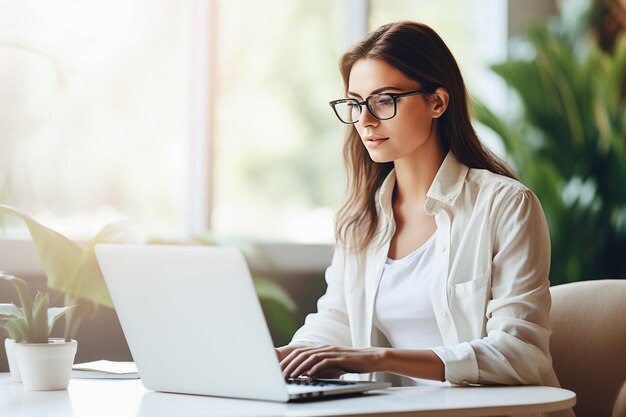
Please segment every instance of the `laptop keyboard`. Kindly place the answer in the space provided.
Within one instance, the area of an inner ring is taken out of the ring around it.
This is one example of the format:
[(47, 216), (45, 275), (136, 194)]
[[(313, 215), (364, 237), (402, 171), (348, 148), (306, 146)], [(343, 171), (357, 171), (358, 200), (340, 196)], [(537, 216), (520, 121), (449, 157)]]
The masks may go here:
[(353, 385), (356, 381), (329, 380), (310, 378), (302, 377), (300, 378), (289, 378), (286, 383), (289, 385), (314, 386), (332, 386)]

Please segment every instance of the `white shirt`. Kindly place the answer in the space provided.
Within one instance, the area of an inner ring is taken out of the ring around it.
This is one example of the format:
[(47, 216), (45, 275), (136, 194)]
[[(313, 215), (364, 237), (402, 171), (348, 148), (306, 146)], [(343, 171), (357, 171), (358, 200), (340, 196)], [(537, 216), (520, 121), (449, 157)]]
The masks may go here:
[(408, 349), (420, 349), (436, 347), (442, 345), (442, 340), (436, 320), (429, 292), (435, 248), (435, 234), (420, 247), (405, 257), (394, 260), (387, 257), (375, 299), (373, 323), (385, 336), (392, 347)]
[[(391, 347), (405, 349), (422, 349), (440, 347), (443, 343), (436, 319), (429, 293), (433, 262), (435, 255), (435, 234), (421, 246), (405, 257), (398, 259), (387, 258), (375, 299), (373, 325), (384, 334)], [(415, 378), (411, 378), (403, 385), (442, 385), (442, 382)]]
[[(558, 386), (549, 351), (550, 324), (549, 315), (551, 300), (549, 290), (550, 241), (546, 221), (539, 202), (532, 192), (518, 181), (480, 169), (471, 169), (460, 162), (449, 151), (428, 192), (424, 211), (435, 218), (436, 226), (436, 247), (430, 295), (444, 345), (431, 349), (444, 361), (446, 381), (457, 384), (532, 384)], [(318, 303), (318, 312), (307, 317), (304, 326), (293, 336), (292, 343), (314, 345), (325, 344), (356, 347), (378, 346), (380, 334), (372, 325), (375, 296), (395, 229), (391, 201), (396, 176), (393, 170), (385, 180), (377, 196), (380, 223), (375, 239), (365, 252), (356, 252), (337, 245), (332, 263), (326, 272), (327, 290)], [(361, 379), (384, 378), (384, 375), (359, 375)]]

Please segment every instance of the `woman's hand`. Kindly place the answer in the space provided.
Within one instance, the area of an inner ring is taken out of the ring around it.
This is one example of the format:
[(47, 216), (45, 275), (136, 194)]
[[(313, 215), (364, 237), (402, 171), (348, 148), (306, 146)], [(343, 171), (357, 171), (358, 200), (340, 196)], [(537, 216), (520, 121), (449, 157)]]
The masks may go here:
[(281, 361), (294, 350), (297, 348), (304, 347), (306, 347), (302, 345), (286, 345), (284, 346), (275, 348), (275, 351), (278, 358), (279, 362), (283, 362)]
[(289, 353), (282, 357), (280, 364), (285, 379), (303, 376), (325, 378), (336, 378), (345, 373), (368, 373), (383, 370), (382, 360), (385, 348), (364, 348), (360, 349), (329, 346), (306, 347), (302, 346), (291, 349)]

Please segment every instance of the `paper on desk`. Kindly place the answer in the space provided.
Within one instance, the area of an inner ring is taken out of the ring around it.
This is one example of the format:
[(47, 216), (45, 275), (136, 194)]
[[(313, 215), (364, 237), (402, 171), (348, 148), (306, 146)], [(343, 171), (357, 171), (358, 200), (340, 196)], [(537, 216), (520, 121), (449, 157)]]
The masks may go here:
[(99, 360), (97, 361), (87, 362), (73, 365), (72, 370), (72, 376), (76, 378), (138, 378), (138, 371), (134, 362), (124, 361), (117, 361)]

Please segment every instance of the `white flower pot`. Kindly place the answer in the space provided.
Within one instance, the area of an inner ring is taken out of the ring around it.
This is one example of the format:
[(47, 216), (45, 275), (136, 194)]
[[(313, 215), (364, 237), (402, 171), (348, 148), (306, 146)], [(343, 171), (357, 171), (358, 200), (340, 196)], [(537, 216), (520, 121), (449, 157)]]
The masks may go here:
[(77, 347), (77, 343), (74, 339), (66, 343), (64, 339), (51, 338), (47, 344), (39, 344), (17, 343), (15, 347), (20, 371), (24, 388), (28, 390), (40, 391), (45, 390), (66, 390), (69, 383), (73, 363)]
[(21, 383), (22, 381), (19, 367), (16, 355), (16, 345), (15, 341), (9, 338), (5, 338), (5, 349), (6, 353), (12, 382)]

